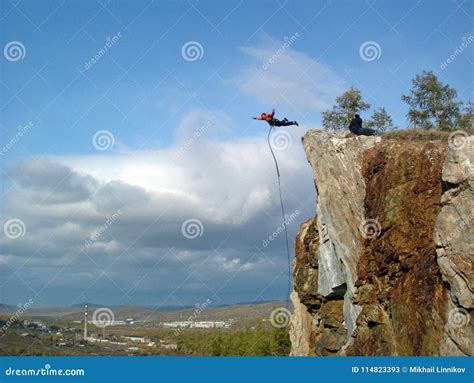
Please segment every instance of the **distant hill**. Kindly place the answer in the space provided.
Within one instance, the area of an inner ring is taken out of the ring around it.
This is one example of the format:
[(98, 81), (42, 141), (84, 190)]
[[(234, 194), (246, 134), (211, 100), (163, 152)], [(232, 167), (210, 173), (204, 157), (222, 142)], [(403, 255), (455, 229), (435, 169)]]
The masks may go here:
[(232, 305), (216, 307), (207, 307), (201, 312), (194, 308), (164, 313), (157, 313), (154, 317), (154, 321), (166, 322), (187, 320), (188, 318), (196, 316), (196, 320), (219, 320), (252, 321), (257, 318), (269, 318), (272, 310), (278, 307), (285, 307), (285, 301), (272, 301), (265, 303), (256, 303)]
[[(71, 313), (82, 311), (82, 309), (74, 308), (54, 307), (29, 307), (23, 312), (23, 316), (48, 316), (46, 317), (52, 316), (52, 317), (64, 315)], [(0, 313), (5, 314), (11, 314), (15, 313), (19, 308), (16, 306), (0, 303)]]
[[(95, 310), (101, 307), (107, 307), (113, 312), (115, 320), (124, 320), (128, 318), (132, 318), (136, 320), (143, 320), (149, 317), (154, 313), (152, 310), (144, 308), (140, 306), (135, 306), (131, 305), (129, 306), (111, 306), (89, 307), (89, 315), (91, 318)], [(74, 312), (69, 313), (60, 317), (66, 319), (79, 320), (83, 318), (83, 305), (81, 308)]]
[[(172, 321), (185, 320), (197, 313), (197, 320), (227, 320), (232, 319), (237, 321), (246, 320), (252, 320), (258, 318), (268, 318), (272, 310), (277, 307), (285, 307), (285, 301), (270, 301), (268, 302), (244, 303), (240, 304), (218, 306), (214, 307), (210, 306), (197, 311), (197, 307), (181, 308), (161, 306), (154, 309), (151, 306), (145, 307), (133, 305), (117, 306), (110, 306), (94, 304), (89, 304), (89, 316), (93, 315), (94, 310), (100, 307), (107, 307), (111, 309), (114, 314), (115, 320), (123, 320), (128, 318), (132, 318), (136, 321), (156, 322), (168, 322)], [(74, 305), (70, 307), (41, 307), (28, 309), (23, 315), (27, 317), (57, 317), (62, 319), (75, 320), (81, 320), (83, 317), (83, 308), (85, 303)], [(15, 306), (4, 304), (0, 304), (0, 313), (12, 313), (16, 310)]]
[(94, 303), (89, 303), (83, 302), (85, 303), (80, 303), (69, 306), (69, 307), (74, 308), (79, 308), (83, 309), (86, 304), (87, 304), (89, 308), (93, 308), (108, 307), (112, 307), (114, 306), (110, 306)]
[(0, 303), (0, 312), (3, 313), (7, 313), (14, 312), (17, 308), (16, 306)]

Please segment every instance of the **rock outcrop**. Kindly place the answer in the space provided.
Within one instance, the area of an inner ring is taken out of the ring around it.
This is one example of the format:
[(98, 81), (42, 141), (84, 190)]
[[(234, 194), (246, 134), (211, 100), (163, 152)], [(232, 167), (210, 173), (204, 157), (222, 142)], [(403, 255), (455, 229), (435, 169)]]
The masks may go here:
[(474, 288), (473, 260), (474, 256), (474, 194), (473, 174), (474, 137), (460, 134), (446, 139), (431, 139), (413, 134), (395, 136), (367, 137), (313, 130), (306, 133), (303, 139), (304, 148), (313, 171), (317, 195), (317, 216), (302, 224), (295, 243), (293, 312), (290, 333), (293, 355), (473, 355), (474, 324), (471, 320)]

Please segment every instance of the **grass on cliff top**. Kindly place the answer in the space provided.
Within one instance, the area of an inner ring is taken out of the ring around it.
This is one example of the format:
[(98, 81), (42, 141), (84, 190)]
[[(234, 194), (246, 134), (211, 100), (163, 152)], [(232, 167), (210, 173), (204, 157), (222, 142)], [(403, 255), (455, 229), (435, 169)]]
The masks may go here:
[[(449, 136), (453, 131), (424, 130), (422, 129), (401, 129), (397, 130), (389, 131), (381, 135), (384, 139), (418, 140), (425, 141), (436, 140), (447, 141)], [(474, 129), (466, 129), (464, 130), (469, 136), (474, 135)]]

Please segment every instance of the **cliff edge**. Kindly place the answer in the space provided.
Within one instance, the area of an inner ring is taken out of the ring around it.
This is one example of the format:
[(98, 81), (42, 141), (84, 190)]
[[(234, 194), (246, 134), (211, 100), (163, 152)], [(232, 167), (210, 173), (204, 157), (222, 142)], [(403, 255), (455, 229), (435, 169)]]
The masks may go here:
[(304, 149), (313, 172), (317, 194), (317, 216), (302, 224), (295, 243), (294, 284), (292, 299), (295, 308), (291, 321), (290, 337), (292, 344), (291, 355), (473, 355), (474, 324), (471, 319), (474, 287), (474, 233), (472, 227), (474, 220), (474, 137), (463, 134), (435, 137), (412, 133), (386, 135), (379, 137), (354, 136), (346, 133), (311, 130), (303, 138)]

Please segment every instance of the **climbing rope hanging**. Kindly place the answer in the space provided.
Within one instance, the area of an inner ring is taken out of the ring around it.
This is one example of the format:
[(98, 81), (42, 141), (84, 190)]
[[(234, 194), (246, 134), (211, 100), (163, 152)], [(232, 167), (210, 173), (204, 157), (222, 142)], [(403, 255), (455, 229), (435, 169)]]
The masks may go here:
[(273, 128), (272, 124), (270, 126), (267, 138), (268, 145), (272, 155), (274, 161), (277, 174), (278, 183), (279, 195), (283, 224), (285, 235), (287, 256), (288, 270), (288, 284), (286, 304), (288, 310), (289, 308), (289, 301), (291, 290), (291, 264), (289, 244), (287, 227), (285, 215), (285, 211), (283, 201), (281, 187), (281, 180), (279, 168), (278, 163), (271, 144), (270, 138)]

